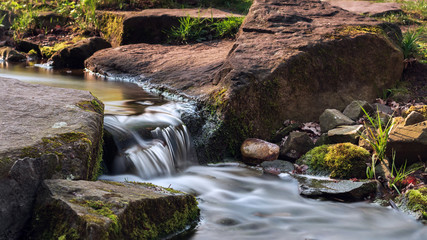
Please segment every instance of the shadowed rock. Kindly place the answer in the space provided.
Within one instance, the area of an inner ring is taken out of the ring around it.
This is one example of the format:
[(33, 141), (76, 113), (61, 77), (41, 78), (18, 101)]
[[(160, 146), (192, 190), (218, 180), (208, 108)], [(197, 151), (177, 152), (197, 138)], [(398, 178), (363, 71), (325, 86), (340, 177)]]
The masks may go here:
[(102, 11), (98, 11), (97, 15), (100, 22), (100, 28), (103, 35), (114, 47), (122, 45), (141, 43), (162, 43), (168, 41), (167, 33), (173, 27), (178, 27), (180, 24), (180, 18), (189, 16), (195, 18), (199, 18), (202, 20), (209, 20), (215, 22), (226, 19), (231, 16), (237, 17), (241, 17), (242, 15), (226, 12), (216, 9), (147, 9), (139, 12), (124, 12)]
[(55, 180), (45, 180), (38, 196), (34, 216), (31, 222), (27, 238), (32, 239), (91, 239), (95, 240), (108, 239), (159, 239), (171, 236), (197, 223), (199, 212), (196, 199), (190, 195), (170, 189), (166, 189), (151, 184), (123, 183), (100, 181), (93, 182), (85, 181)]
[(350, 202), (357, 201), (361, 201), (365, 200), (370, 196), (375, 196), (377, 183), (374, 181), (368, 181), (356, 182), (349, 180), (334, 180), (323, 178), (310, 177), (302, 175), (293, 175), (293, 177), (297, 179), (299, 183), (300, 193), (303, 196), (311, 198), (322, 198), (330, 200)]
[(2, 125), (0, 129), (0, 192), (0, 239), (16, 239), (22, 232), (22, 228), (28, 219), (35, 199), (35, 193), (41, 181), (47, 178), (65, 178), (88, 179), (96, 178), (99, 168), (101, 157), (103, 114), (103, 104), (88, 92), (78, 90), (55, 88), (25, 83), (17, 80), (0, 78), (0, 103), (0, 121)]

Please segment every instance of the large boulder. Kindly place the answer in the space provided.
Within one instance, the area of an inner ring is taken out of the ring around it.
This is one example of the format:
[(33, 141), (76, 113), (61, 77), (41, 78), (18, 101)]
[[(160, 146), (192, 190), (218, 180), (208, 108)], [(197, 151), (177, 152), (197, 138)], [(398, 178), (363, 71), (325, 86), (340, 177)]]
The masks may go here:
[(39, 85), (28, 84), (17, 80), (0, 78), (0, 103), (0, 116), (1, 120), (0, 137), (0, 239), (16, 239), (22, 232), (22, 228), (29, 218), (31, 209), (34, 203), (36, 191), (42, 179), (55, 178), (92, 179), (97, 178), (100, 162), (102, 158), (103, 104), (88, 92), (78, 90), (55, 88)]
[(206, 126), (196, 130), (196, 146), (199, 154), (211, 153), (200, 158), (213, 160), (222, 156), (217, 154), (227, 149), (236, 154), (242, 142), (249, 137), (268, 139), (281, 127), (284, 120), (289, 119), (305, 122), (317, 120), (320, 114), (327, 108), (343, 109), (354, 99), (373, 101), (377, 96), (379, 90), (390, 87), (401, 78), (403, 67), (403, 54), (398, 46), (389, 36), (396, 36), (397, 32), (388, 32), (391, 25), (381, 24), (374, 19), (354, 14), (318, 0), (255, 0), (239, 32), (237, 40), (233, 43), (229, 42), (187, 45), (182, 47), (157, 45), (153, 46), (145, 44), (124, 46), (110, 50), (101, 50), (86, 61), (86, 67), (96, 72), (105, 73), (129, 73), (136, 76), (143, 76), (147, 84), (197, 99), (206, 107)]
[(95, 240), (108, 239), (159, 239), (173, 235), (190, 227), (194, 227), (199, 217), (199, 212), (196, 199), (191, 195), (145, 183), (122, 183), (102, 181), (91, 182), (87, 181), (53, 180), (45, 180), (38, 196), (34, 213), (28, 231), (27, 239), (91, 239)]
[(78, 42), (55, 53), (49, 60), (54, 68), (84, 68), (84, 61), (91, 56), (97, 51), (102, 50), (100, 49), (110, 48), (112, 45), (102, 38), (98, 37), (94, 37), (85, 39)]
[(168, 36), (167, 32), (171, 30), (172, 27), (178, 27), (180, 23), (181, 18), (189, 16), (193, 18), (198, 18), (204, 21), (208, 20), (214, 22), (226, 19), (228, 17), (232, 16), (236, 17), (242, 15), (221, 11), (222, 10), (212, 9), (148, 9), (138, 12), (126, 12), (98, 11), (97, 14), (100, 25), (100, 29), (104, 38), (111, 42), (114, 47), (122, 45), (141, 43), (162, 43), (168, 41)]

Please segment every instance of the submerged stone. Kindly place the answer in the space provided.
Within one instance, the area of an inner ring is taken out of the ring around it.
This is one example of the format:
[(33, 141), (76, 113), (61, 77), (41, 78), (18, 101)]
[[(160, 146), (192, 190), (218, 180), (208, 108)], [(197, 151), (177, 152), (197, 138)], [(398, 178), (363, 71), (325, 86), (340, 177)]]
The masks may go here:
[(192, 227), (198, 222), (199, 212), (196, 199), (192, 196), (172, 189), (164, 188), (147, 183), (123, 183), (103, 181), (90, 182), (86, 181), (54, 180), (45, 180), (37, 199), (34, 216), (28, 231), (28, 238), (33, 239), (90, 239), (94, 240), (109, 239), (159, 239), (169, 237)]
[(299, 183), (300, 193), (303, 196), (311, 198), (322, 198), (330, 200), (347, 201), (345, 202), (361, 201), (365, 200), (371, 196), (375, 196), (377, 183), (374, 181), (363, 181), (357, 182), (349, 180), (335, 180), (323, 178), (318, 178), (302, 175), (293, 175), (293, 177), (297, 179)]

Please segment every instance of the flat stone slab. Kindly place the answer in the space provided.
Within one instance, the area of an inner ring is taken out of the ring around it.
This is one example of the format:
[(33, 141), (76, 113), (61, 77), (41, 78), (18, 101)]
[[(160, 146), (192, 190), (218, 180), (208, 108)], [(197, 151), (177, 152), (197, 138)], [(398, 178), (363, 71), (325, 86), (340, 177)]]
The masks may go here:
[(100, 150), (102, 146), (103, 116), (103, 104), (88, 92), (84, 91), (49, 87), (40, 85), (29, 84), (13, 79), (0, 78), (0, 202), (0, 239), (17, 239), (23, 233), (22, 229), (30, 218), (37, 190), (42, 180), (49, 178), (63, 178), (92, 179), (97, 177), (101, 157)]
[(323, 178), (319, 178), (311, 176), (299, 175), (291, 175), (299, 181), (300, 195), (311, 198), (324, 198), (330, 200), (334, 200), (350, 202), (357, 201), (362, 201), (366, 198), (376, 193), (376, 181), (360, 181), (342, 180), (338, 180)]
[(171, 189), (167, 189), (147, 183), (123, 183), (103, 181), (95, 181), (45, 180), (38, 196), (34, 216), (30, 224), (31, 228), (27, 239), (161, 239), (179, 232), (196, 223), (199, 217), (199, 211), (196, 200), (193, 196)]
[(329, 3), (334, 6), (339, 7), (348, 11), (353, 12), (358, 14), (362, 14), (372, 16), (372, 17), (381, 16), (392, 13), (398, 13), (402, 12), (400, 4), (395, 2), (384, 2), (380, 3), (365, 1), (345, 1), (325, 0)]
[(177, 46), (171, 45), (149, 44), (144, 43), (121, 46), (117, 48), (101, 50), (86, 61), (85, 66), (92, 71), (111, 76), (119, 75), (123, 73), (149, 80), (152, 85), (157, 87), (168, 86), (170, 92), (177, 91), (181, 94), (184, 93), (191, 98), (196, 96), (200, 99), (206, 99), (217, 87), (212, 85), (208, 80), (211, 76), (222, 64), (233, 45), (233, 41), (226, 41), (214, 42)]
[[(8, 171), (14, 161), (15, 160), (26, 157), (38, 157), (44, 154), (42, 149), (43, 145), (55, 140), (58, 136), (75, 135), (73, 138), (86, 138), (88, 143), (90, 142), (91, 148), (97, 148), (101, 137), (103, 118), (103, 104), (89, 92), (70, 89), (56, 88), (40, 85), (30, 84), (12, 79), (0, 78), (0, 125), (0, 159), (8, 158), (11, 164), (7, 164), (3, 161), (0, 170), (1, 175)], [(85, 178), (86, 174), (75, 174), (79, 177)], [(72, 139), (65, 140), (71, 142)]]

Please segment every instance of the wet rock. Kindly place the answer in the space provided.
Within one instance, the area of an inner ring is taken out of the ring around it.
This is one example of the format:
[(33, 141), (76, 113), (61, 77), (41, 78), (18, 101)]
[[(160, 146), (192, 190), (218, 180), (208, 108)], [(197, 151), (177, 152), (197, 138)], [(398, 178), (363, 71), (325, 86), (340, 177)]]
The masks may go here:
[(35, 209), (28, 233), (27, 238), (32, 239), (135, 239), (160, 239), (177, 233), (197, 224), (199, 213), (196, 200), (193, 196), (171, 189), (167, 189), (147, 183), (122, 183), (102, 181), (91, 182), (87, 181), (45, 180), (38, 195)]
[(415, 111), (412, 111), (405, 119), (404, 126), (407, 126), (415, 124), (422, 122), (426, 120), (423, 114), (419, 113)]
[(374, 181), (363, 181), (357, 182), (349, 180), (334, 180), (323, 178), (317, 178), (309, 176), (299, 175), (293, 175), (293, 177), (297, 179), (299, 183), (300, 193), (302, 196), (312, 198), (321, 198), (330, 200), (350, 202), (358, 201), (362, 201), (375, 195), (377, 187), (377, 183)]
[(345, 1), (327, 0), (331, 5), (336, 6), (354, 13), (359, 14), (368, 15), (372, 17), (377, 17), (387, 15), (393, 13), (403, 13), (399, 3), (393, 2), (380, 2), (350, 1)]
[(309, 167), (306, 173), (318, 175), (328, 175), (332, 178), (350, 179), (351, 178), (366, 178), (366, 163), (370, 161), (371, 156), (369, 152), (363, 148), (350, 143), (338, 143), (340, 144), (328, 145), (324, 145), (316, 147), (308, 152), (296, 162), (300, 165), (304, 164)]
[(337, 128), (332, 129), (327, 132), (328, 143), (340, 143), (349, 142), (354, 144), (358, 144), (360, 135), (363, 130), (363, 125), (352, 125), (350, 126), (340, 126)]
[(308, 134), (309, 133), (295, 131), (290, 133), (288, 137), (280, 151), (280, 155), (278, 156), (295, 161), (307, 152), (314, 147), (314, 145), (313, 141)]
[(399, 206), (399, 208), (405, 212), (408, 212), (412, 215), (419, 220), (423, 220), (425, 223), (427, 220), (427, 187), (422, 187), (418, 189), (413, 189), (408, 191), (403, 195), (405, 196), (401, 196), (401, 200)]
[(339, 111), (335, 109), (326, 109), (320, 116), (319, 118), (321, 130), (323, 132), (327, 132), (332, 129), (342, 125), (351, 125), (355, 122), (354, 121)]
[(138, 12), (121, 12), (99, 11), (97, 15), (100, 23), (100, 29), (106, 39), (115, 47), (122, 45), (141, 43), (153, 43), (157, 44), (167, 42), (168, 38), (167, 32), (171, 30), (172, 27), (178, 27), (180, 18), (190, 16), (196, 18), (213, 20), (214, 22), (225, 19), (231, 16), (242, 16), (242, 15), (226, 12), (216, 9), (192, 9), (185, 8), (181, 9), (148, 9)]
[(368, 114), (374, 112), (374, 110), (370, 104), (366, 101), (353, 101), (344, 109), (343, 114), (351, 119), (355, 121), (359, 120), (359, 118), (363, 117), (364, 113), (365, 112), (361, 109), (363, 108)]
[(15, 50), (10, 47), (3, 47), (1, 48), (0, 49), (0, 60), (8, 61), (13, 62), (19, 62), (26, 61), (26, 56), (23, 54)]
[(404, 123), (400, 123), (395, 126), (389, 136), (389, 141), (387, 147), (387, 154), (391, 160), (392, 150), (396, 151), (396, 155), (395, 162), (397, 166), (402, 166), (406, 160), (408, 165), (415, 163), (419, 161), (426, 161), (427, 157), (427, 121), (423, 121), (412, 125), (405, 126)]
[(54, 54), (49, 60), (54, 68), (84, 68), (84, 61), (91, 56), (97, 51), (102, 50), (100, 49), (110, 48), (111, 44), (99, 37), (94, 37), (82, 40), (69, 47), (63, 49)]
[(245, 140), (241, 146), (241, 153), (243, 157), (243, 162), (250, 165), (256, 165), (261, 163), (264, 161), (272, 161), (277, 159), (279, 155), (280, 150), (278, 145), (261, 140), (259, 139), (251, 138)]
[(315, 121), (326, 108), (344, 109), (354, 99), (372, 101), (377, 97), (378, 89), (388, 88), (401, 78), (403, 67), (403, 55), (400, 49), (385, 33), (379, 23), (373, 19), (351, 13), (321, 1), (311, 0), (281, 1), (283, 0), (255, 0), (241, 28), (235, 42), (226, 41), (180, 46), (149, 45), (145, 44), (128, 45), (113, 49), (100, 51), (86, 61), (86, 67), (94, 72), (115, 74), (122, 73), (146, 77), (146, 84), (199, 100), (211, 114), (198, 137), (202, 144), (196, 145), (200, 159), (217, 160), (218, 153), (238, 152), (242, 142), (249, 136), (264, 139), (271, 139), (271, 134), (281, 128), (284, 118), (302, 122)]
[(275, 160), (273, 161), (266, 161), (261, 163), (261, 167), (263, 168), (264, 172), (267, 172), (272, 174), (289, 173), (293, 171), (294, 171), (295, 167), (294, 166), (292, 162), (280, 160)]
[(0, 224), (0, 239), (16, 239), (22, 232), (22, 228), (29, 216), (28, 209), (32, 209), (34, 201), (34, 192), (42, 180), (46, 178), (60, 178), (93, 179), (97, 176), (102, 155), (100, 151), (101, 146), (103, 119), (103, 104), (88, 92), (77, 90), (56, 88), (25, 83), (17, 80), (0, 78), (0, 102), (8, 104), (0, 104), (0, 114), (1, 118), (0, 139), (0, 183), (2, 184), (0, 196), (1, 213)]
[(41, 56), (41, 52), (38, 45), (29, 41), (25, 40), (20, 40), (16, 42), (16, 50), (27, 53), (33, 50), (37, 53), (38, 56)]

